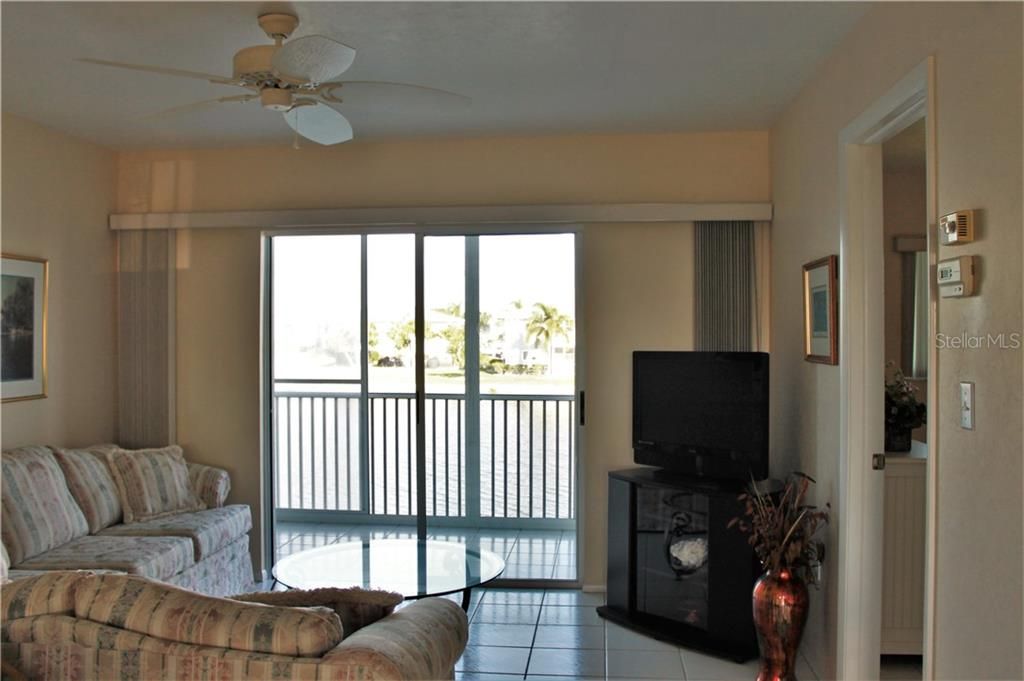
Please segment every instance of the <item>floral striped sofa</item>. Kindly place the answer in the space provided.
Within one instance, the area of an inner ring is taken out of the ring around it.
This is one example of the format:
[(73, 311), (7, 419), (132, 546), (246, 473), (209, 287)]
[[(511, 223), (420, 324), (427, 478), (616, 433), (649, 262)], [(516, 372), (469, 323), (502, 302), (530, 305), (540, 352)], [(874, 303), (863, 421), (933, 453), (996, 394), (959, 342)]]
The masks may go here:
[[(124, 483), (119, 489), (112, 474), (109, 453), (116, 449), (123, 455), (131, 453), (109, 445), (84, 449), (32, 446), (4, 451), (0, 457), (2, 468), (2, 489), (0, 493), (3, 579), (17, 580), (47, 571), (87, 569), (122, 572), (158, 580), (210, 595), (238, 594), (252, 588), (253, 576), (248, 533), (252, 527), (251, 511), (247, 505), (224, 505), (231, 485), (228, 473), (222, 469), (185, 462), (179, 447), (166, 448), (177, 457), (181, 482), (191, 502), (190, 511), (142, 516), (129, 523), (130, 508), (122, 502)], [(170, 484), (157, 469), (157, 488), (166, 497)]]
[(468, 636), (467, 617), (460, 607), (447, 599), (431, 598), (415, 602), (353, 632), (346, 632), (334, 609), (283, 607), (205, 596), (162, 583), (128, 575), (79, 572), (54, 572), (8, 583), (0, 594), (2, 651), (5, 666), (33, 679), (53, 679), (143, 681), (198, 681), (259, 679), (360, 680), (399, 679), (453, 679), (455, 664), (465, 648)]

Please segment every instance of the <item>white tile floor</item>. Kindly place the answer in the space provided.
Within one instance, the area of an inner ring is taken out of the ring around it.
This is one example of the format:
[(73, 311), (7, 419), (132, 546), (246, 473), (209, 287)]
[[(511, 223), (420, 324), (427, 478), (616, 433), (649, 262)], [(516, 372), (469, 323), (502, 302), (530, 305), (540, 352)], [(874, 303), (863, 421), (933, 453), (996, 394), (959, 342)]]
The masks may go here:
[[(522, 678), (528, 681), (583, 679), (665, 679), (695, 681), (736, 681), (756, 678), (757, 661), (738, 664), (655, 640), (601, 619), (594, 609), (603, 602), (603, 595), (570, 590), (484, 589), (474, 593), (470, 608), (470, 635), (468, 648), (457, 666), (456, 678), (462, 681), (511, 681)], [(813, 681), (816, 677), (802, 660), (797, 676), (803, 681)]]
[[(566, 681), (570, 679), (664, 679), (694, 681), (737, 681), (756, 678), (757, 661), (739, 664), (664, 643), (603, 620), (595, 612), (605, 596), (576, 590), (487, 588), (474, 590), (469, 610), (470, 622), (469, 645), (455, 668), (458, 681)], [(575, 532), (440, 529), (431, 532), (431, 537), (459, 542), (470, 537), (504, 556), (509, 564), (505, 577), (554, 576), (560, 566), (575, 573), (576, 557)], [(303, 523), (277, 523), (278, 557), (350, 538), (414, 536), (415, 530), (407, 526), (334, 525)], [(801, 681), (812, 681), (817, 678), (802, 657), (796, 674)], [(449, 597), (459, 603), (461, 594)]]
[[(555, 579), (572, 580), (576, 579), (576, 531), (454, 528), (433, 528), (427, 533), (430, 538), (458, 542), (468, 542), (499, 554), (506, 560), (506, 569), (502, 575), (502, 579)], [(415, 537), (415, 528), (411, 526), (387, 525), (352, 525), (317, 523), (277, 522), (275, 526), (278, 559), (296, 552), (349, 539), (396, 537)]]

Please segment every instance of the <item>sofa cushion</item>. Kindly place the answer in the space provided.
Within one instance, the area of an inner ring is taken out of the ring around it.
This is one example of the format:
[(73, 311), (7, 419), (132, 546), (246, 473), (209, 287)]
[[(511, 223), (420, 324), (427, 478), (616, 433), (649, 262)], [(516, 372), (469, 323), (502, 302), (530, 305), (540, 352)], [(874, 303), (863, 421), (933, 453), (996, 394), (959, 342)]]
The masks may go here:
[(49, 447), (36, 446), (4, 451), (0, 457), (2, 472), (2, 483), (0, 487), (0, 521), (2, 541), (9, 553), (11, 564), (15, 566), (24, 561), (89, 533), (85, 518), (68, 489), (63, 473)]
[(116, 570), (155, 579), (166, 579), (192, 566), (195, 562), (192, 541), (183, 537), (120, 537), (96, 535), (82, 537), (16, 565), (19, 570), (60, 570), (93, 569)]
[(196, 496), (190, 484), (187, 465), (181, 448), (175, 444), (167, 447), (154, 449), (126, 450), (118, 448), (107, 451), (108, 462), (120, 496), (125, 523), (133, 523), (182, 512), (205, 509), (205, 505)]
[(250, 507), (246, 505), (231, 505), (225, 507), (172, 515), (137, 523), (116, 525), (101, 531), (100, 536), (166, 536), (187, 537), (193, 542), (195, 559), (198, 562), (227, 546), (250, 530), (252, 526)]
[(327, 609), (287, 608), (245, 603), (201, 595), (179, 588), (135, 577), (109, 575), (92, 577), (76, 589), (75, 615), (79, 617), (171, 641), (255, 652), (308, 657), (321, 655), (336, 646), (342, 639), (341, 625), (336, 615)]
[(65, 449), (54, 447), (54, 455), (65, 476), (68, 488), (84, 514), (89, 528), (89, 532), (94, 534), (104, 528), (121, 521), (122, 509), (119, 495), (108, 465), (106, 455), (102, 452), (89, 449)]

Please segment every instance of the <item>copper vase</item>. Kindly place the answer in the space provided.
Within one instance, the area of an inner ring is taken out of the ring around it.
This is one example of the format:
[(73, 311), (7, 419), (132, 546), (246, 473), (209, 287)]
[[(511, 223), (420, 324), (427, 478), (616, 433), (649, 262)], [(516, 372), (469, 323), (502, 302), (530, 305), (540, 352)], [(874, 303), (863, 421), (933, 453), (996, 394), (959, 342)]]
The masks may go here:
[(768, 571), (757, 580), (753, 590), (753, 616), (760, 652), (760, 667), (756, 681), (796, 681), (795, 670), (798, 649), (806, 620), (809, 599), (806, 584), (786, 569), (776, 572)]

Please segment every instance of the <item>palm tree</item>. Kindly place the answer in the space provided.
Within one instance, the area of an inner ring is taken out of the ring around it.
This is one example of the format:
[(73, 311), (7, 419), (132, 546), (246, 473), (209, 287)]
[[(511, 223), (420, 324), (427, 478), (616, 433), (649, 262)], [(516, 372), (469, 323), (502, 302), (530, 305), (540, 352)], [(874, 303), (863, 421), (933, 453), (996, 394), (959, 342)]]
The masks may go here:
[(451, 303), (442, 307), (434, 308), (434, 311), (458, 318), (463, 318), (463, 313), (462, 308), (460, 303)]
[(548, 374), (553, 371), (553, 343), (559, 336), (568, 339), (573, 326), (573, 321), (569, 316), (560, 312), (555, 306), (538, 302), (533, 305), (533, 312), (527, 323), (527, 340), (533, 342), (535, 347), (545, 346), (549, 352)]
[(415, 326), (414, 321), (410, 319), (406, 319), (399, 323), (393, 324), (387, 332), (388, 337), (391, 339), (397, 350), (402, 351), (411, 346), (415, 335)]

